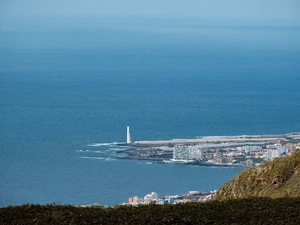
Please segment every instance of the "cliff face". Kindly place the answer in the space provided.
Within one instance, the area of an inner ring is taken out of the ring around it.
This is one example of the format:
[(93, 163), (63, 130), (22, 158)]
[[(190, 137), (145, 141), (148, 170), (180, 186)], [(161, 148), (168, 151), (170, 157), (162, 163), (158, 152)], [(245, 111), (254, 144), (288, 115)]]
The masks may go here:
[(273, 198), (286, 197), (300, 197), (300, 151), (297, 151), (290, 156), (284, 158), (276, 159), (270, 162), (267, 162), (261, 166), (256, 168), (251, 168), (240, 173), (234, 178), (228, 182), (216, 192), (216, 199), (220, 200), (229, 199), (243, 198), (256, 197), (269, 197)]

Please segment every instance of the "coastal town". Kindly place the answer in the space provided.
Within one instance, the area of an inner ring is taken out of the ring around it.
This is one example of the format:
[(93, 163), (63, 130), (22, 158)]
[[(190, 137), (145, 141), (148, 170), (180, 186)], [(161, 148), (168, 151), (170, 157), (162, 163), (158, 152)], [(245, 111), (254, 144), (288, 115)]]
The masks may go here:
[[(261, 165), (265, 161), (270, 161), (276, 158), (280, 158), (290, 155), (295, 151), (300, 149), (300, 132), (281, 135), (243, 136), (223, 136), (205, 137), (198, 139), (181, 139), (166, 141), (141, 141), (132, 143), (127, 138), (127, 145), (132, 147), (124, 151), (129, 159), (154, 161), (158, 163), (170, 163), (187, 164), (207, 166), (218, 166), (231, 167), (235, 166), (242, 167), (253, 167)], [(213, 199), (216, 192), (216, 190), (208, 192), (194, 191), (190, 191), (186, 194), (160, 197), (154, 192), (147, 194), (142, 198), (135, 196), (129, 198), (127, 203), (123, 203), (120, 205), (130, 205), (135, 206), (149, 204), (156, 204), (160, 205), (193, 202), (203, 202)]]
[[(111, 143), (100, 143), (100, 145), (106, 145), (113, 147), (111, 149), (94, 151), (98, 153), (108, 153), (106, 160), (114, 160), (118, 159), (133, 160), (142, 160), (149, 164), (176, 164), (179, 166), (188, 166), (186, 165), (199, 166), (228, 167), (240, 167), (247, 168), (260, 166), (266, 161), (271, 161), (276, 158), (280, 158), (288, 156), (300, 149), (300, 132), (295, 132), (286, 134), (274, 135), (252, 135), (230, 136), (207, 136), (190, 139), (157, 140), (151, 141), (131, 141), (130, 135), (128, 126), (127, 131), (127, 139), (126, 143), (117, 142)], [(177, 204), (191, 202), (204, 202), (213, 199), (218, 190), (213, 190), (204, 192), (201, 190), (195, 190), (189, 191), (184, 194), (176, 194), (159, 197), (156, 192), (151, 192), (143, 197), (133, 196), (129, 197), (127, 202), (122, 203), (119, 205), (135, 206), (153, 204), (161, 205), (172, 204)], [(94, 152), (89, 150), (79, 150), (79, 152)], [(89, 146), (97, 147), (99, 144), (96, 143)], [(83, 206), (93, 206), (96, 204), (89, 204)]]
[(129, 131), (127, 133), (127, 142), (128, 150), (118, 152), (124, 155), (125, 153), (127, 159), (143, 160), (154, 161), (158, 163), (167, 163), (190, 164), (208, 166), (252, 167), (261, 165), (264, 161), (287, 156), (293, 153), (296, 149), (300, 149), (300, 133), (298, 132), (280, 135), (253, 135), (231, 136), (211, 136), (194, 139), (180, 139), (170, 140), (148, 141), (141, 141), (131, 142)]
[(152, 204), (162, 205), (169, 204), (175, 204), (191, 202), (204, 202), (213, 199), (214, 196), (216, 191), (207, 192), (193, 191), (189, 191), (188, 193), (181, 195), (164, 196), (159, 198), (157, 193), (155, 192), (149, 193), (151, 194), (146, 194), (143, 198), (139, 198), (138, 196), (131, 197), (128, 199), (128, 203), (123, 203), (120, 205), (130, 205), (134, 206)]

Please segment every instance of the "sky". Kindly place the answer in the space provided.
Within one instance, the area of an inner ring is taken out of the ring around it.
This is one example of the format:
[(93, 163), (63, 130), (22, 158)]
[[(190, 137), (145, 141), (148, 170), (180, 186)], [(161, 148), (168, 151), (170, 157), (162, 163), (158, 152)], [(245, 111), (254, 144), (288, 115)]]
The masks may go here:
[(181, 17), (225, 19), (247, 19), (280, 20), (300, 20), (300, 0), (41, 0), (0, 0), (0, 19), (15, 18), (23, 18), (27, 16), (72, 16), (76, 15), (85, 16), (134, 16), (157, 17)]

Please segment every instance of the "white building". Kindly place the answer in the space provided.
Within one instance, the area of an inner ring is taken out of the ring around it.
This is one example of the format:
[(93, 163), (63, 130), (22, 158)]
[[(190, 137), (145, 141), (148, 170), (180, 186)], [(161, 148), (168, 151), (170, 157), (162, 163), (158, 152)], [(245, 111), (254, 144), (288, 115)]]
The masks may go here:
[(280, 158), (281, 156), (280, 150), (278, 149), (271, 149), (267, 150), (265, 158), (267, 160), (273, 160), (275, 158)]
[(140, 203), (140, 199), (136, 196), (132, 197), (131, 196), (128, 200), (128, 203), (132, 205), (138, 205), (136, 204)]
[(284, 152), (288, 152), (288, 149), (284, 146), (283, 146), (279, 143), (277, 143), (273, 145), (267, 145), (267, 150), (265, 158), (267, 160), (273, 160), (275, 158), (281, 158), (281, 156)]
[(153, 200), (157, 200), (158, 198), (158, 194), (154, 192), (150, 193), (152, 194), (146, 194), (148, 195), (144, 196), (144, 203), (146, 204), (150, 204)]
[(179, 146), (175, 146), (173, 150), (173, 160), (202, 160), (203, 158), (203, 150), (201, 146), (202, 145), (191, 145), (187, 146), (183, 145), (177, 145)]
[(263, 148), (259, 146), (255, 146), (247, 145), (248, 146), (243, 146), (242, 149), (247, 153), (252, 152), (250, 151), (255, 151), (260, 150)]

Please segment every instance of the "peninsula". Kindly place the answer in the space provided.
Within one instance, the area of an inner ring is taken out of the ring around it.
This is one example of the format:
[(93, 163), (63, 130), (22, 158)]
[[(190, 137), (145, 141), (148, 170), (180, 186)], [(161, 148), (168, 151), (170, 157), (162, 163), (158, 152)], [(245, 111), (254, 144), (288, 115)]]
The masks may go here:
[[(127, 143), (120, 145), (125, 145), (129, 147), (128, 149), (121, 152), (126, 154), (128, 159), (144, 160), (155, 161), (159, 163), (171, 163), (194, 164), (212, 166), (237, 166), (248, 167), (259, 166), (263, 161), (270, 160), (274, 158), (292, 154), (295, 150), (300, 148), (300, 132), (293, 132), (293, 133), (274, 135), (252, 135), (230, 136), (209, 136), (192, 139), (155, 140), (151, 141), (137, 141), (131, 142), (131, 140), (127, 138)], [(130, 134), (128, 130), (127, 135)]]

